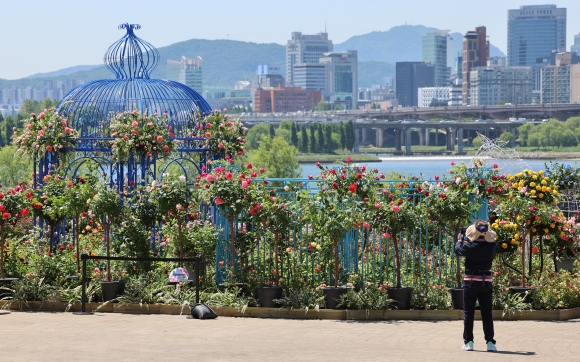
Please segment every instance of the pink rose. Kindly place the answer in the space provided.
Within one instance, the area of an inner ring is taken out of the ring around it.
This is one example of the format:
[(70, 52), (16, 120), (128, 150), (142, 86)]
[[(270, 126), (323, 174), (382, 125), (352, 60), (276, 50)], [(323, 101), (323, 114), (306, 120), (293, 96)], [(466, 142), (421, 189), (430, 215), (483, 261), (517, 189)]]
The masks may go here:
[(205, 132), (205, 136), (206, 138), (210, 138), (211, 137), (211, 133), (209, 132)]
[(368, 222), (364, 222), (364, 228), (369, 229), (370, 228), (370, 224)]
[(133, 121), (132, 124), (133, 127), (137, 127), (138, 126), (138, 122), (137, 121)]
[(392, 207), (392, 211), (395, 212), (399, 212), (400, 210), (399, 206), (395, 205)]
[(48, 145), (46, 147), (46, 151), (51, 152), (52, 152), (53, 148), (52, 146)]
[(379, 204), (381, 203), (376, 202), (374, 205), (376, 209), (379, 209), (381, 205)]
[(249, 184), (246, 180), (243, 180), (241, 185), (243, 189), (248, 189), (246, 188), (250, 185)]
[(209, 174), (206, 177), (206, 181), (209, 182), (211, 182), (215, 181), (215, 177), (213, 175)]
[(66, 134), (70, 134), (71, 130), (70, 128), (66, 127), (65, 130), (64, 130)]
[(224, 204), (223, 203), (223, 199), (222, 201), (221, 197), (218, 196), (215, 200), (215, 204), (218, 205)]
[(227, 180), (231, 180), (233, 178), (233, 174), (231, 172), (227, 172), (225, 175), (225, 177)]
[(159, 135), (156, 139), (158, 143), (162, 142), (163, 140), (163, 136)]
[(38, 117), (40, 119), (44, 118), (45, 117), (45, 113), (43, 112), (41, 112)]

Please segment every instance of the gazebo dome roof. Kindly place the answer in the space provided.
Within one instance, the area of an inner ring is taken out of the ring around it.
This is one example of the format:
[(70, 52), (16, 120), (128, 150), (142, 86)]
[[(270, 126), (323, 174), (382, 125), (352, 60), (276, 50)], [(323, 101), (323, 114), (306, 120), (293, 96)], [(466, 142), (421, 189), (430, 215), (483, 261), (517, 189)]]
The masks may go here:
[(121, 24), (118, 29), (127, 29), (126, 35), (110, 46), (104, 57), (104, 63), (116, 75), (115, 79), (97, 80), (80, 85), (67, 94), (57, 105), (57, 111), (69, 118), (73, 127), (78, 130), (80, 137), (100, 138), (109, 137), (109, 121), (116, 113), (136, 110), (140, 112), (166, 114), (178, 137), (185, 125), (192, 122), (196, 115), (206, 115), (211, 111), (211, 107), (199, 93), (184, 84), (172, 81), (148, 78), (159, 62), (159, 53), (153, 46), (135, 35), (134, 31), (141, 27), (137, 24)]

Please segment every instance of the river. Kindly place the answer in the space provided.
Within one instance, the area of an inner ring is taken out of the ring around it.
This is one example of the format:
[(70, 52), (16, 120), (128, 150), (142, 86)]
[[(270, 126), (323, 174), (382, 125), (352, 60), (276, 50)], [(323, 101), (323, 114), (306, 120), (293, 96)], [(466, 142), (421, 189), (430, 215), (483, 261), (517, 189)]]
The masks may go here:
[[(390, 171), (396, 171), (401, 173), (406, 176), (416, 176), (423, 180), (427, 180), (432, 179), (436, 176), (443, 176), (451, 167), (451, 162), (459, 163), (464, 162), (469, 165), (472, 157), (459, 156), (439, 157), (384, 157), (378, 156), (384, 159), (380, 162), (371, 162), (357, 164), (361, 166), (365, 165), (370, 168), (378, 168), (379, 172), (386, 173)], [(528, 159), (526, 160), (521, 160), (525, 163), (506, 163), (503, 165), (506, 173), (523, 171), (522, 170), (528, 168), (537, 171), (546, 169), (544, 163), (555, 162), (569, 164), (574, 167), (580, 167), (580, 160), (550, 160)], [(305, 178), (310, 175), (314, 176), (319, 175), (320, 171), (315, 164), (306, 163), (301, 165), (302, 169), (302, 176)], [(341, 166), (339, 164), (324, 164), (325, 167)], [(485, 161), (489, 163), (492, 161)]]

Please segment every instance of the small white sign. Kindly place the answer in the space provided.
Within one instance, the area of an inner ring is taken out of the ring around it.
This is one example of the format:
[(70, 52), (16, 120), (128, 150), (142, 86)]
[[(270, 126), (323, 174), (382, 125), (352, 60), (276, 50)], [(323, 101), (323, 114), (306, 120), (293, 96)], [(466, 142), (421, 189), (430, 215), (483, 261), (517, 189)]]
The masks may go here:
[(174, 269), (173, 269), (169, 275), (169, 281), (172, 282), (184, 282), (188, 280), (189, 275), (188, 271), (184, 268), (179, 267)]

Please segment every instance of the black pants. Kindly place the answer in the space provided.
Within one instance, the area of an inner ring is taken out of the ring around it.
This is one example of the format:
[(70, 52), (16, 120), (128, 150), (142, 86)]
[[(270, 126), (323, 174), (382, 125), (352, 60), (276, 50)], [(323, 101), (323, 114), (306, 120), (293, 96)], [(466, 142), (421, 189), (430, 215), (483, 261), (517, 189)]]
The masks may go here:
[(481, 308), (481, 312), (484, 334), (486, 343), (492, 341), (495, 345), (494, 334), (494, 330), (492, 314), (492, 282), (481, 282), (465, 281), (463, 292), (464, 314), (464, 331), (463, 335), (464, 343), (474, 340), (473, 332), (474, 320), (474, 316), (476, 300), (479, 300), (479, 304)]

